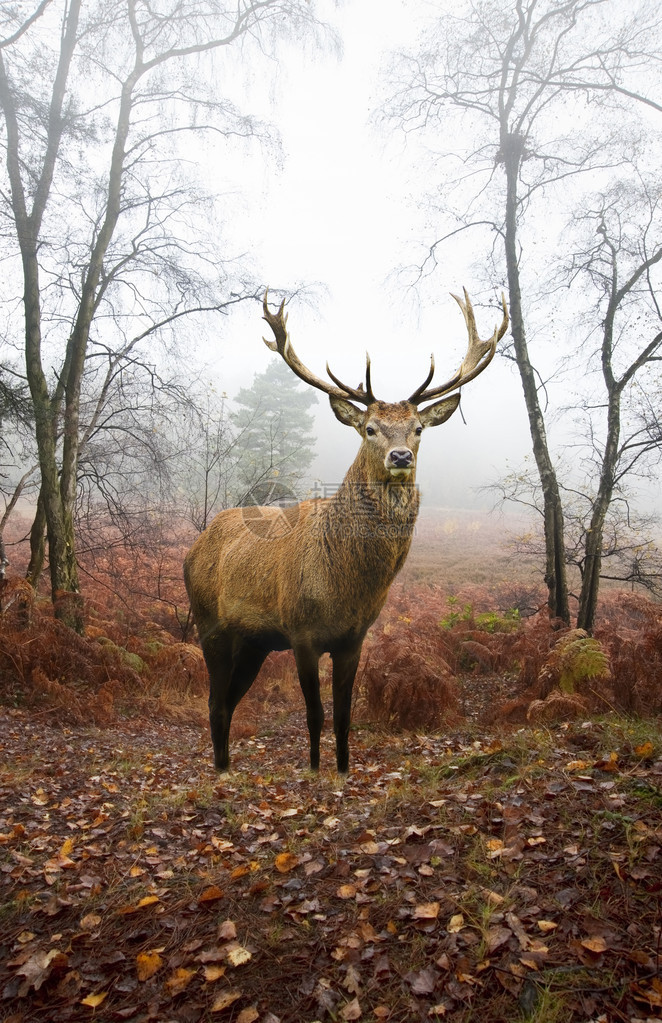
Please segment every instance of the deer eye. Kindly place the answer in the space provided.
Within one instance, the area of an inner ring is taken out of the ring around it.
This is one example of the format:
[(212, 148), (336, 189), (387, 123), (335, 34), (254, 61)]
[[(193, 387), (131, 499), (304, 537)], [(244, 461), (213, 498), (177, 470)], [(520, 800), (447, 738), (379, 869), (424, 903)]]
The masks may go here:
[(366, 435), (371, 437), (376, 435), (376, 431), (374, 427), (370, 426), (366, 426)]
[(423, 429), (422, 425), (416, 426), (415, 433), (417, 436), (421, 436)]

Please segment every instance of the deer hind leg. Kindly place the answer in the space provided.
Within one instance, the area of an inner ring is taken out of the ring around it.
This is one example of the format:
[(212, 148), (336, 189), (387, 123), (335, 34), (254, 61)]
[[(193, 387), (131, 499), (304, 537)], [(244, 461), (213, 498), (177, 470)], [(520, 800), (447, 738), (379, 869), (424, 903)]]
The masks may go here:
[(215, 767), (222, 772), (229, 769), (229, 732), (233, 713), (237, 705), (255, 680), (268, 651), (261, 647), (255, 646), (240, 638), (224, 635), (206, 643), (203, 650), (210, 678), (209, 712)]
[(351, 707), (353, 686), (361, 651), (361, 643), (359, 646), (332, 653), (333, 670), (332, 675), (333, 697), (333, 721), (336, 740), (336, 751), (337, 769), (339, 773), (346, 774), (349, 769), (349, 734), (351, 718)]
[(320, 738), (324, 720), (324, 713), (320, 695), (319, 670), (319, 653), (311, 648), (307, 647), (297, 647), (294, 651), (299, 680), (306, 705), (307, 723), (310, 741), (310, 763), (311, 769), (317, 771), (319, 767), (320, 757)]

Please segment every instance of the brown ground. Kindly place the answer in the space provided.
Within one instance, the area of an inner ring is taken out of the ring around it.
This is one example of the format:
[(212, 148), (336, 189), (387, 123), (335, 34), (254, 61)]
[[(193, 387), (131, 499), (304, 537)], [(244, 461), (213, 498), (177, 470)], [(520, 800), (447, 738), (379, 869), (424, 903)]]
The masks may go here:
[(306, 742), (298, 712), (234, 743), (232, 774), (215, 777), (205, 730), (138, 720), (105, 729), (48, 727), (38, 715), (3, 710), (0, 720), (0, 876), (3, 910), (0, 1017), (8, 1023), (75, 1020), (196, 1023), (203, 1021), (310, 1023), (315, 1020), (565, 1022), (659, 1020), (662, 1003), (661, 957), (662, 827), (662, 737), (655, 723), (585, 722), (553, 730), (423, 736), (393, 735), (363, 727), (352, 733), (352, 772), (345, 782), (332, 771), (332, 739), (323, 737), (323, 771), (316, 777), (305, 768)]

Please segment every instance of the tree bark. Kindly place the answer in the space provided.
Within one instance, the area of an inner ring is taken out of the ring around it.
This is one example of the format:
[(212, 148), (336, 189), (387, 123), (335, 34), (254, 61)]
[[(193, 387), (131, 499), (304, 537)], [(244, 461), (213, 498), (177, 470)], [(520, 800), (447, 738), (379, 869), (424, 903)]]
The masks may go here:
[(517, 253), (517, 211), (518, 199), (517, 188), (521, 158), (521, 146), (519, 138), (505, 135), (502, 144), (506, 181), (505, 252), (507, 270), (511, 324), (516, 362), (519, 370), (528, 417), (533, 450), (541, 484), (544, 505), (545, 581), (548, 591), (548, 605), (551, 618), (570, 625), (565, 555), (563, 510), (556, 474), (549, 450), (543, 414), (540, 405), (534, 370), (530, 361), (522, 310), (520, 275)]

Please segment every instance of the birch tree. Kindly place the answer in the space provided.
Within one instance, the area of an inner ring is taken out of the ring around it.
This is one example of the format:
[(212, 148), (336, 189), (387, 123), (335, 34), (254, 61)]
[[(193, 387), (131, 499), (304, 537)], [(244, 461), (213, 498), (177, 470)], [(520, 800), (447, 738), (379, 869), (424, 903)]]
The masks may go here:
[(444, 203), (427, 200), (445, 226), (430, 245), (418, 274), (431, 272), (461, 234), (472, 231), (482, 238), (491, 235), (495, 262), (506, 276), (512, 327), (512, 354), (519, 372), (542, 495), (545, 544), (545, 577), (550, 615), (568, 624), (570, 615), (565, 564), (563, 499), (546, 426), (544, 386), (531, 351), (527, 321), (527, 291), (544, 279), (549, 266), (531, 255), (538, 223), (545, 238), (563, 206), (569, 189), (589, 172), (598, 176), (621, 164), (635, 140), (634, 119), (622, 117), (624, 104), (656, 109), (655, 97), (645, 92), (659, 76), (659, 14), (654, 4), (641, 4), (638, 9), (625, 9), (614, 0), (470, 0), (458, 13), (445, 11), (435, 25), (428, 29), (417, 52), (401, 55), (395, 66), (393, 94), (385, 113), (407, 133), (421, 134), (436, 154), (437, 195), (444, 195)]
[(316, 25), (313, 6), (305, 0), (241, 0), (236, 5), (219, 0), (168, 0), (156, 7), (141, 0), (52, 0), (30, 8), (25, 4), (7, 5), (0, 14), (0, 92), (5, 170), (1, 196), (5, 227), (4, 243), (17, 257), (17, 270), (4, 281), (5, 298), (23, 294), (26, 375), (32, 403), (41, 482), (40, 504), (46, 524), (52, 595), (73, 594), (60, 613), (78, 628), (81, 624), (75, 597), (79, 590), (74, 521), (81, 442), (81, 396), (90, 346), (108, 334), (124, 345), (132, 317), (146, 330), (158, 331), (180, 317), (205, 310), (212, 312), (256, 290), (232, 275), (223, 256), (204, 234), (210, 213), (187, 183), (178, 140), (204, 135), (246, 136), (258, 133), (261, 125), (218, 95), (224, 54), (239, 46), (255, 57), (272, 48), (278, 32), (300, 33)]

